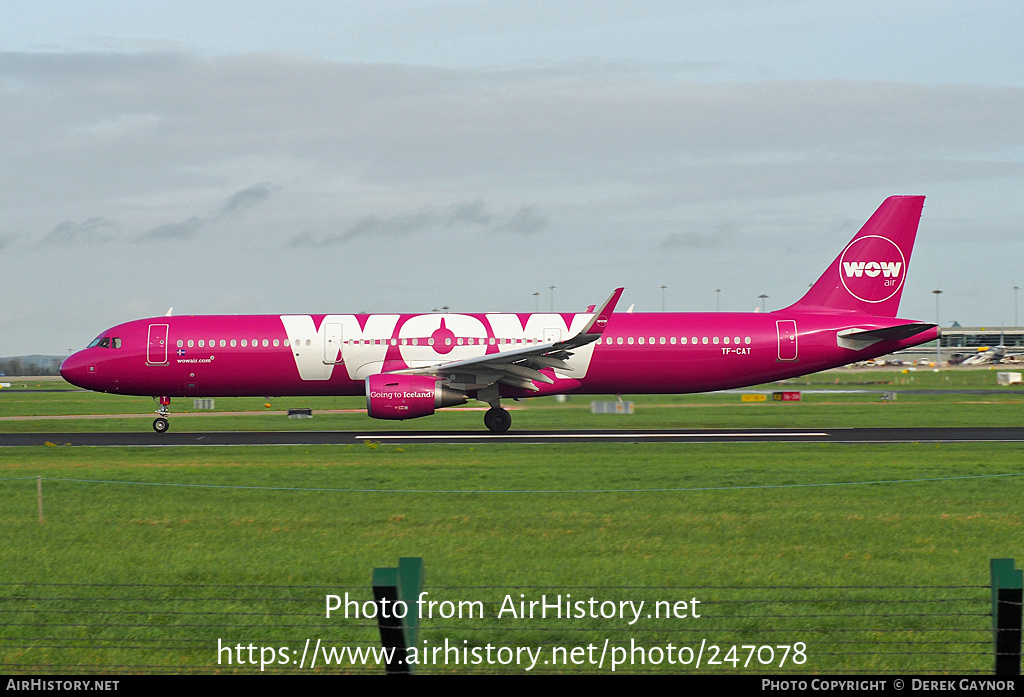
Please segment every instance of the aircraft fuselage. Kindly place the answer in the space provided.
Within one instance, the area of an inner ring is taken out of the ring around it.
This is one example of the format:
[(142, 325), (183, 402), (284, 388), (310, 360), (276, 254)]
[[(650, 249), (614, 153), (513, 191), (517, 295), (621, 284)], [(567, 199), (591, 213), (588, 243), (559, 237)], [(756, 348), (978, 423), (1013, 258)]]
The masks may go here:
[[(128, 322), (105, 331), (100, 338), (110, 338), (110, 347), (96, 346), (79, 351), (65, 361), (61, 373), (72, 383), (96, 391), (133, 395), (198, 396), (363, 395), (365, 378), (372, 374), (417, 368), (513, 350), (568, 337), (591, 318), (592, 314), (443, 314), (196, 316), (159, 317)], [(579, 349), (565, 361), (573, 370), (543, 369), (554, 382), (537, 384), (538, 391), (502, 386), (501, 397), (522, 397), (548, 394), (685, 393), (727, 389), (793, 377), (875, 357), (934, 339), (938, 331), (932, 327), (908, 339), (880, 341), (860, 350), (841, 346), (837, 337), (842, 330), (869, 330), (907, 324), (897, 318), (778, 312), (762, 313), (615, 313), (600, 339)], [(450, 382), (460, 386), (457, 368)]]

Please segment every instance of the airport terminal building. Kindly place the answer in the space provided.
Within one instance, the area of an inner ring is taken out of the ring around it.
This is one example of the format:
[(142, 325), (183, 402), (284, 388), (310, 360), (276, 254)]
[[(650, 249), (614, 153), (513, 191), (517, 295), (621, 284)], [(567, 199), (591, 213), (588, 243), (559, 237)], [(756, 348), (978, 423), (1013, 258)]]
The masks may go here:
[[(955, 323), (952, 327), (941, 328), (939, 354), (943, 363), (950, 362), (956, 364), (971, 357), (991, 351), (995, 351), (1009, 355), (1015, 354), (1024, 355), (1024, 327), (963, 327)], [(893, 358), (916, 361), (925, 358), (936, 358), (936, 347), (934, 341), (899, 353)]]

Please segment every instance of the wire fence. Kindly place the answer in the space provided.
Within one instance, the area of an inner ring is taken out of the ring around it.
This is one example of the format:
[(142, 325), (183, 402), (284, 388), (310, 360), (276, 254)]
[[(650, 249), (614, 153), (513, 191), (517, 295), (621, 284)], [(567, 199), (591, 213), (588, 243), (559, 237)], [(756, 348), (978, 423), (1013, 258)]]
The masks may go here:
[(0, 673), (19, 674), (383, 673), (388, 662), (378, 627), (378, 613), (420, 618), (417, 640), (398, 657), (419, 673), (727, 673), (750, 674), (992, 674), (994, 658), (990, 587), (986, 586), (678, 587), (580, 586), (428, 587), (412, 606), (381, 608), (368, 586), (28, 583), (0, 582)]

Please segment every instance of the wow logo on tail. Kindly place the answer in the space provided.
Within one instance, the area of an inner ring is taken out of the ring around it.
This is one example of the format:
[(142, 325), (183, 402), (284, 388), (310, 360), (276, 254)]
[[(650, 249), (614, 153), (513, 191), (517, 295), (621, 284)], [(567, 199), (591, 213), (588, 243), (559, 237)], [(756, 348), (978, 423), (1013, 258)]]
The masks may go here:
[(853, 297), (868, 303), (878, 303), (891, 299), (901, 288), (905, 277), (906, 259), (898, 246), (886, 237), (875, 235), (870, 235), (853, 240), (840, 256), (839, 273), (842, 284)]

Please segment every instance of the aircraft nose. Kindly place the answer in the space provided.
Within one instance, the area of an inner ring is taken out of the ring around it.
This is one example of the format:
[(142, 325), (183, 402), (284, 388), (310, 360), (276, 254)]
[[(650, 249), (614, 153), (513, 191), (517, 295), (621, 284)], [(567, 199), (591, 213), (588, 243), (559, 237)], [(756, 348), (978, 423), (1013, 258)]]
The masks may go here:
[(90, 378), (95, 378), (95, 362), (91, 361), (87, 351), (80, 351), (73, 354), (63, 361), (59, 369), (62, 377), (68, 382), (79, 387), (90, 389)]

